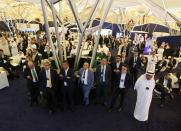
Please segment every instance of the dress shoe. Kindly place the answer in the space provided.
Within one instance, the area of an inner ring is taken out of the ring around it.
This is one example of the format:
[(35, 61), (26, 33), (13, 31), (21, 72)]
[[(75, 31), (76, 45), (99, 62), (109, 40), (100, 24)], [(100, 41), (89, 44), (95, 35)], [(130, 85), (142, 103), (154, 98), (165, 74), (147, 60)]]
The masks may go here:
[(179, 97), (181, 94), (181, 90), (179, 93)]
[(49, 110), (49, 114), (52, 115), (54, 114), (54, 111), (53, 110)]
[(160, 104), (160, 108), (163, 108), (164, 106), (164, 104)]
[(71, 108), (71, 111), (74, 112), (75, 112), (75, 108)]
[(120, 112), (122, 111), (122, 108), (120, 106), (117, 111)]
[(85, 104), (85, 107), (88, 107), (89, 105), (90, 104)]
[(106, 111), (110, 113), (114, 110), (111, 108), (110, 108)]
[(102, 104), (106, 107), (107, 106), (107, 102), (105, 102)]
[(171, 100), (175, 99), (174, 98), (173, 94), (170, 94), (170, 95)]
[(148, 119), (147, 121), (146, 119), (145, 124), (148, 125), (149, 123)]

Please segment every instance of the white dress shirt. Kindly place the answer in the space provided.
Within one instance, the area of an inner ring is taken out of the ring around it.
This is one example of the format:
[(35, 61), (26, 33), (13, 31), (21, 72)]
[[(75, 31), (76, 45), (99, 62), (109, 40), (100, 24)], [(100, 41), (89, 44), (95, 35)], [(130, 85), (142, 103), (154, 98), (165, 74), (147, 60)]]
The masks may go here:
[[(81, 80), (84, 85), (87, 85), (88, 84), (87, 80), (88, 76), (88, 69), (84, 70), (82, 75)], [(85, 73), (85, 78), (84, 75), (84, 71)]]
[[(65, 76), (67, 76), (67, 75), (69, 68), (65, 70)], [(65, 80), (64, 82), (64, 86), (67, 86), (67, 82)]]
[(118, 69), (120, 65), (120, 62), (116, 62), (116, 68)]
[[(47, 82), (46, 87), (49, 87), (49, 81), (51, 80), (51, 76), (50, 69), (48, 69), (47, 71), (46, 69), (46, 74)], [(50, 74), (50, 80), (48, 79), (49, 77)]]
[[(105, 82), (105, 77), (106, 65), (104, 65), (104, 69), (103, 74), (101, 74), (101, 77), (103, 77), (103, 82)], [(102, 73), (103, 67), (103, 65), (101, 65), (101, 71)]]
[(163, 82), (164, 87), (167, 87), (168, 82), (169, 81), (164, 78), (164, 84)]
[(120, 81), (119, 88), (125, 88), (124, 84), (126, 75), (126, 73), (122, 73), (121, 76)]

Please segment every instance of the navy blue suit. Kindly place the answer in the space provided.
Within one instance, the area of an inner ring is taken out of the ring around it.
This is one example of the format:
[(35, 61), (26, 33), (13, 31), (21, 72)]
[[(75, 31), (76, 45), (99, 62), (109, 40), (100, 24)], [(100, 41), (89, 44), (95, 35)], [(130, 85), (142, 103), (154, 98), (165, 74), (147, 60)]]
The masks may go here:
[[(64, 69), (61, 69), (60, 71), (60, 75), (63, 75), (63, 77), (60, 77), (61, 84), (61, 88), (63, 103), (63, 107), (65, 110), (68, 103), (67, 97), (69, 99), (70, 107), (71, 108), (75, 107), (74, 106), (73, 95), (74, 79), (74, 74), (73, 70), (69, 68), (67, 72), (67, 74), (66, 74)], [(66, 78), (69, 77), (71, 78)]]

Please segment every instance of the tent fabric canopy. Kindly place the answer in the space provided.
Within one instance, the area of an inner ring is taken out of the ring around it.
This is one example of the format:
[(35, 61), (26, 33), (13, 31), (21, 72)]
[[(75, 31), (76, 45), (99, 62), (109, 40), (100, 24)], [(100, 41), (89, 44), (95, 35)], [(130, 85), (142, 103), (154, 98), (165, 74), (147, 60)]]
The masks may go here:
[[(175, 23), (175, 19), (180, 20), (181, 20), (181, 4), (180, 0), (141, 0), (137, 1), (129, 0), (114, 0), (110, 10), (107, 17), (105, 21), (107, 22), (114, 23), (126, 24), (128, 21), (132, 19), (135, 23), (136, 25), (148, 23), (152, 22), (155, 23), (164, 25), (167, 24), (173, 28), (178, 28)], [(0, 4), (0, 8), (2, 11), (0, 15), (3, 15), (7, 17), (6, 19), (25, 19), (28, 21), (36, 20), (36, 18), (39, 18), (41, 23), (44, 23), (43, 16), (43, 14), (41, 8), (40, 0), (1, 0)], [(87, 18), (88, 15), (96, 0), (71, 0), (75, 3), (81, 22), (84, 22)], [(67, 0), (61, 0), (62, 2), (62, 7), (64, 18), (66, 18), (66, 22), (71, 23), (76, 23), (70, 8), (68, 4)], [(94, 18), (102, 18), (105, 9), (108, 2), (108, 0), (100, 0), (96, 11), (93, 17)], [(52, 21), (52, 15), (51, 11), (49, 7), (46, 8), (47, 13), (47, 17), (48, 21)], [(59, 10), (59, 4), (55, 4), (55, 8), (58, 12)], [(139, 21), (144, 21), (140, 24)], [(0, 20), (2, 19), (0, 16)], [(169, 14), (171, 13), (172, 15)]]
[[(147, 24), (136, 26), (133, 28), (133, 31), (140, 31), (149, 32), (147, 33), (152, 34), (154, 32), (162, 32), (169, 33), (170, 32), (168, 27), (166, 26), (161, 25), (152, 23), (149, 23)], [(172, 30), (174, 30), (173, 28)]]
[[(112, 35), (116, 37), (116, 35), (117, 33), (125, 31), (124, 30), (125, 25), (124, 27), (125, 24), (116, 24), (107, 22), (106, 22), (104, 22), (102, 28), (103, 29), (111, 29), (112, 31)], [(100, 22), (101, 21), (95, 20), (94, 20), (92, 24), (92, 27), (98, 26)], [(120, 29), (122, 30), (120, 31), (118, 25), (123, 28)]]

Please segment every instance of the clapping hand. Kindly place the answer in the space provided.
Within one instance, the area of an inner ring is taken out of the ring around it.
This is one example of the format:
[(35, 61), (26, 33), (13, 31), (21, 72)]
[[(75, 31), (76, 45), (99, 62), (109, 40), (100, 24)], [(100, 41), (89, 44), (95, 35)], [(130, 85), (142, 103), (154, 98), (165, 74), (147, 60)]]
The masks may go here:
[(69, 79), (72, 78), (68, 76), (65, 78)]
[(60, 77), (63, 78), (63, 76), (64, 75), (60, 74)]

